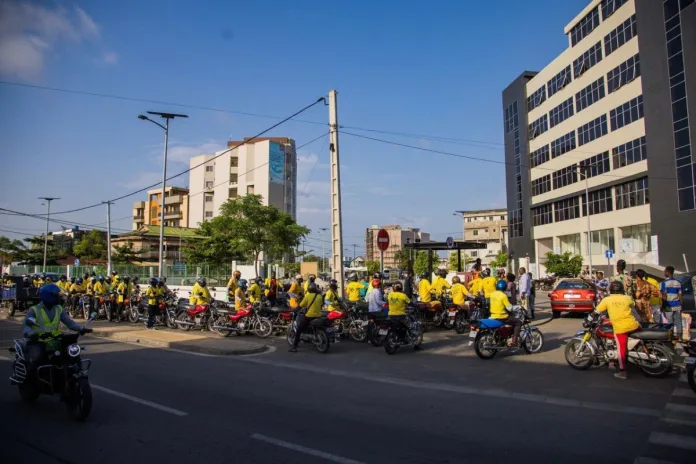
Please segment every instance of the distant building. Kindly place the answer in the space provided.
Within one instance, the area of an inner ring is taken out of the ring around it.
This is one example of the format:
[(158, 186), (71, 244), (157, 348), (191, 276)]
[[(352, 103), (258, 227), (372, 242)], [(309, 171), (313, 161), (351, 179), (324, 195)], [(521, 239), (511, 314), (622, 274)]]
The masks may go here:
[(484, 250), (464, 250), (464, 254), (468, 257), (474, 260), (480, 258), (483, 265), (489, 265), (490, 263), (500, 251), (507, 252), (507, 210), (503, 209), (488, 209), (486, 210), (464, 211), (457, 211), (462, 215), (463, 225), (463, 239), (466, 241), (474, 241), (486, 243), (487, 248)]
[(365, 266), (365, 259), (361, 256), (359, 256), (355, 258), (350, 262), (350, 267), (354, 268), (358, 267), (362, 267)]
[[(165, 187), (165, 196), (164, 225), (172, 227), (187, 227), (189, 218), (189, 189), (172, 186)], [(137, 230), (143, 226), (148, 225), (160, 225), (161, 203), (161, 189), (148, 190), (148, 201), (142, 201), (134, 202), (133, 207), (133, 230)]]
[(272, 205), (296, 218), (297, 202), (297, 163), (294, 140), (286, 137), (272, 137), (268, 138), (257, 138), (250, 142), (248, 137), (241, 141), (228, 141), (228, 148), (244, 144), (230, 151), (224, 150), (212, 155), (201, 155), (190, 159), (190, 168), (206, 163), (202, 167), (191, 170), (189, 174), (189, 187), (194, 192), (202, 192), (191, 196), (189, 226), (196, 227), (205, 220), (209, 220), (217, 216), (221, 206), (229, 199), (251, 194), (261, 195), (264, 205)]
[(366, 250), (365, 261), (380, 261), (380, 251), (377, 245), (377, 234), (380, 229), (384, 229), (388, 232), (390, 240), (389, 247), (384, 253), (384, 264), (385, 268), (400, 268), (400, 264), (397, 259), (397, 253), (404, 249), (405, 243), (411, 243), (430, 242), (430, 233), (422, 232), (418, 228), (404, 227), (403, 228), (399, 225), (392, 225), (378, 226), (374, 225), (366, 229), (366, 236), (365, 240), (366, 246)]
[[(143, 264), (157, 264), (159, 255), (159, 226), (145, 225), (136, 230), (121, 234), (111, 238), (112, 252), (115, 246), (123, 246), (131, 242), (133, 245), (133, 251), (144, 251), (138, 256), (143, 260)], [(194, 240), (199, 240), (202, 238), (197, 233), (197, 229), (165, 226), (164, 231), (164, 256), (165, 265), (171, 264), (175, 261), (183, 261), (183, 250)]]
[[(66, 253), (71, 252), (73, 248), (83, 237), (88, 231), (82, 230), (75, 226), (73, 229), (64, 229), (58, 232), (52, 232), (49, 236), (49, 238), (60, 252)], [(102, 234), (105, 240), (106, 238), (106, 232), (102, 230)]]

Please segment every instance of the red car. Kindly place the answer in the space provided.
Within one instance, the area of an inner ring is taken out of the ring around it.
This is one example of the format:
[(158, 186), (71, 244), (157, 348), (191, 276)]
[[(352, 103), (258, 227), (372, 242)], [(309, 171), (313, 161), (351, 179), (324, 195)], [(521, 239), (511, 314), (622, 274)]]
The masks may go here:
[(594, 288), (591, 284), (580, 279), (563, 279), (558, 282), (553, 291), (548, 294), (551, 302), (551, 307), (554, 318), (560, 317), (561, 312), (588, 312), (593, 310), (595, 306), (596, 293)]

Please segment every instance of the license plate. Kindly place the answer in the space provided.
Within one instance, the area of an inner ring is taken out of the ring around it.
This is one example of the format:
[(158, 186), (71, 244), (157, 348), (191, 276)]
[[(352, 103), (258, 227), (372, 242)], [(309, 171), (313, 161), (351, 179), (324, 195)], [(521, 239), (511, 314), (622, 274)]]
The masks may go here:
[(477, 332), (472, 330), (469, 334), (469, 338), (476, 338), (477, 334)]
[(378, 335), (387, 335), (388, 331), (387, 329), (380, 329), (378, 333), (380, 334)]
[(696, 357), (689, 357), (685, 359), (685, 364), (689, 365), (692, 364), (696, 364)]
[(566, 297), (568, 299), (577, 299), (581, 298), (581, 295), (569, 294), (567, 294)]
[(448, 315), (451, 317), (457, 316), (456, 315), (456, 311), (449, 311)]

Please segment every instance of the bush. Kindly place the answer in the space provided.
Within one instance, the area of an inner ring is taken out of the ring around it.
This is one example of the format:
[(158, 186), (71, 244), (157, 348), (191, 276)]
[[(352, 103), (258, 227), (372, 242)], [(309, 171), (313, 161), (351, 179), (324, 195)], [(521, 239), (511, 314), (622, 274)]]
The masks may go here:
[(545, 264), (547, 272), (561, 278), (566, 277), (575, 277), (579, 275), (582, 268), (583, 260), (582, 256), (573, 254), (568, 252), (561, 254), (556, 254), (552, 252), (549, 252), (545, 255), (547, 260)]

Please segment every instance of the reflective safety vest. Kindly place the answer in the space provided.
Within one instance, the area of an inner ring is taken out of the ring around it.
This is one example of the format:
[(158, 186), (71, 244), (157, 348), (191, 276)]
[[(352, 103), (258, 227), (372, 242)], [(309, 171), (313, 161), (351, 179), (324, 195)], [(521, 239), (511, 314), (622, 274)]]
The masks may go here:
[(61, 334), (63, 332), (59, 329), (60, 323), (60, 317), (63, 310), (61, 305), (54, 306), (55, 314), (53, 320), (49, 318), (43, 303), (40, 303), (33, 307), (36, 317), (38, 328), (34, 328), (34, 331), (38, 333), (49, 333), (56, 336)]

